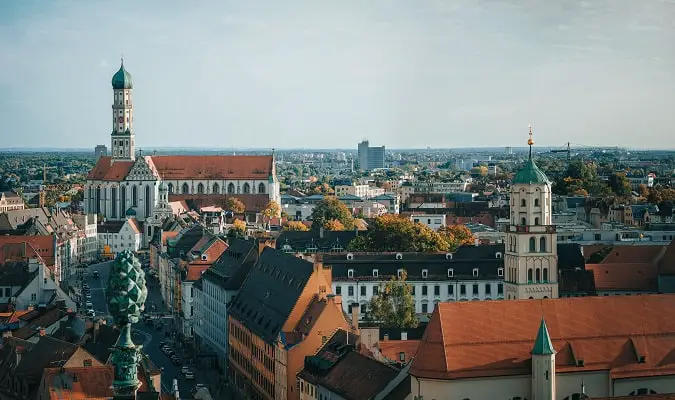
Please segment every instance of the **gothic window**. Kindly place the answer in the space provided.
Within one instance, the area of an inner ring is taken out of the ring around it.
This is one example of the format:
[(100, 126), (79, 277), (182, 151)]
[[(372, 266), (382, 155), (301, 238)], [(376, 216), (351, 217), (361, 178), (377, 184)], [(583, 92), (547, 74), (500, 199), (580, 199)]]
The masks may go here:
[(539, 225), (540, 224), (540, 220), (539, 217), (535, 217), (535, 225)]
[(526, 205), (526, 201), (525, 199), (521, 199), (521, 207), (525, 207)]
[(235, 192), (235, 185), (233, 183), (229, 183), (228, 185), (227, 192), (229, 194), (234, 194)]
[(536, 239), (533, 237), (532, 236), (529, 240), (529, 251), (532, 252), (536, 252)]
[(114, 188), (111, 188), (111, 217), (113, 218), (117, 218), (117, 199), (118, 201), (117, 194), (117, 188), (112, 187)]
[(185, 194), (189, 194), (189, 187), (187, 183), (184, 183), (182, 186), (182, 193)]
[(265, 190), (265, 186), (264, 183), (260, 183), (258, 186), (258, 193), (260, 194), (264, 194), (266, 189)]
[(120, 206), (121, 213), (125, 213), (127, 208), (126, 207), (126, 186), (121, 186), (120, 190), (121, 196), (120, 202), (121, 204), (121, 208)]
[(199, 194), (203, 194), (204, 192), (204, 185), (201, 183), (199, 183), (197, 187), (197, 193)]
[(541, 270), (540, 268), (536, 268), (535, 273), (535, 279), (536, 283), (540, 283), (541, 281)]
[(213, 184), (212, 193), (217, 194), (220, 192), (219, 185), (216, 183)]
[(658, 394), (657, 392), (651, 389), (644, 388), (640, 388), (640, 389), (633, 391), (628, 395), (632, 396), (641, 395), (654, 394)]
[(521, 219), (521, 225), (524, 226), (526, 225), (526, 219), (527, 218), (523, 217)]
[(543, 281), (544, 283), (548, 283), (549, 279), (548, 272), (548, 268), (543, 268)]
[(174, 188), (172, 183), (169, 183), (167, 186), (168, 192), (169, 194), (173, 194), (174, 192)]
[(547, 250), (546, 242), (546, 238), (545, 237), (541, 237), (540, 240), (539, 248), (540, 252), (546, 252)]
[(132, 187), (132, 207), (137, 207), (138, 205), (138, 194), (137, 187), (138, 186), (134, 185)]
[(533, 270), (534, 269), (530, 268), (528, 270), (528, 283), (532, 283), (533, 281)]
[(146, 185), (145, 190), (145, 196), (144, 200), (145, 204), (145, 216), (149, 216), (150, 215), (151, 197), (150, 185)]
[(243, 193), (245, 194), (249, 194), (250, 192), (250, 187), (249, 183), (245, 183), (243, 186)]
[(535, 199), (534, 201), (534, 205), (535, 207), (539, 207), (540, 206), (539, 201), (539, 199)]

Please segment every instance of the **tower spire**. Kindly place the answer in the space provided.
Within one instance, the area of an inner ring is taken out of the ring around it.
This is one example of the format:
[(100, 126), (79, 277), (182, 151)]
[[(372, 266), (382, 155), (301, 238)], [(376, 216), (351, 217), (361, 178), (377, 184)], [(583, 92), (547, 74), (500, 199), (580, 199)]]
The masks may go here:
[(532, 157), (532, 147), (534, 144), (533, 135), (533, 131), (531, 123), (529, 126), (529, 138), (527, 144), (528, 142), (529, 150), (529, 158), (531, 161)]
[(122, 53), (121, 55), (121, 59), (120, 57), (121, 63), (122, 68), (124, 65), (124, 58)]

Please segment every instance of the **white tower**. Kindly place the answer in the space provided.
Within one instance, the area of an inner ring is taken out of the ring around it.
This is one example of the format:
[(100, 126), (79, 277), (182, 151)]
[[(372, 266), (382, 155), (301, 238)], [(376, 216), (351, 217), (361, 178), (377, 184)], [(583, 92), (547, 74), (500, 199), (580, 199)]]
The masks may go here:
[(532, 136), (532, 128), (530, 128), (528, 144), (530, 147), (528, 160), (523, 168), (516, 173), (511, 186), (510, 201), (510, 222), (507, 230), (505, 264), (505, 299), (527, 299), (558, 298), (558, 266), (556, 229), (552, 222), (552, 202), (551, 183), (546, 176), (535, 164), (532, 157), (532, 147), (534, 143)]
[(531, 353), (532, 377), (532, 400), (556, 400), (556, 380), (555, 357), (556, 353), (551, 341), (545, 321), (542, 319), (535, 343)]
[(150, 227), (150, 231), (146, 238), (146, 242), (150, 242), (153, 238), (155, 234), (161, 227), (165, 220), (172, 215), (172, 210), (169, 204), (168, 197), (168, 189), (166, 184), (163, 180), (159, 183), (158, 190), (158, 198), (156, 207), (153, 208), (152, 216), (146, 216), (146, 222)]
[(133, 112), (132, 91), (133, 87), (131, 75), (125, 70), (122, 58), (121, 66), (119, 70), (115, 73), (112, 79), (112, 85), (114, 97), (112, 108), (113, 127), (111, 137), (111, 160), (135, 160), (135, 137), (133, 131)]

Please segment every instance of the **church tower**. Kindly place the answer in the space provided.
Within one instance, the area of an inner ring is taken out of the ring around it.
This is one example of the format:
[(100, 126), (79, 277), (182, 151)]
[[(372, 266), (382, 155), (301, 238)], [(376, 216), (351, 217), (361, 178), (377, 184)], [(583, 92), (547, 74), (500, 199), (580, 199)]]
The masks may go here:
[(125, 70), (122, 58), (120, 69), (116, 72), (112, 78), (112, 85), (114, 98), (112, 107), (113, 119), (113, 125), (111, 137), (111, 149), (112, 161), (121, 160), (135, 160), (135, 137), (133, 131), (133, 112), (132, 91), (133, 87), (131, 75)]
[(552, 222), (552, 202), (551, 183), (546, 176), (536, 165), (532, 156), (533, 137), (532, 128), (530, 127), (528, 144), (529, 148), (529, 157), (523, 168), (516, 173), (511, 186), (510, 197), (510, 220), (506, 237), (505, 270), (505, 299), (529, 299), (558, 298), (558, 265), (556, 229)]
[(549, 333), (544, 319), (542, 319), (534, 345), (531, 353), (532, 373), (532, 400), (556, 400), (556, 380), (555, 357), (556, 353), (551, 341)]

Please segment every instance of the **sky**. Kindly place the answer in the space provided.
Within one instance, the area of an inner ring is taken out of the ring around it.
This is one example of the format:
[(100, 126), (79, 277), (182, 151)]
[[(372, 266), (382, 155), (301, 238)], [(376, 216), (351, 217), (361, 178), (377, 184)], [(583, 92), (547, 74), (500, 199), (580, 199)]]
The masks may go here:
[(134, 81), (133, 98), (137, 147), (284, 148), (354, 148), (365, 137), (372, 145), (392, 148), (525, 146), (529, 124), (534, 125), (536, 145), (561, 147), (567, 143), (588, 146), (600, 145), (675, 150), (675, 0), (636, 0), (548, 1), (526, 0), (197, 0), (191, 1), (161, 0), (12, 0), (0, 1), (0, 147), (92, 147), (97, 144), (110, 144), (112, 91), (110, 80), (119, 67), (121, 55)]

